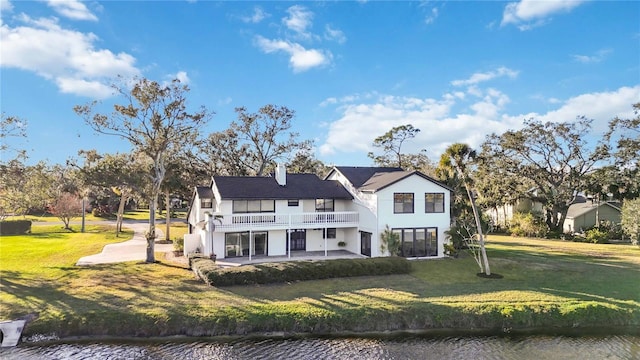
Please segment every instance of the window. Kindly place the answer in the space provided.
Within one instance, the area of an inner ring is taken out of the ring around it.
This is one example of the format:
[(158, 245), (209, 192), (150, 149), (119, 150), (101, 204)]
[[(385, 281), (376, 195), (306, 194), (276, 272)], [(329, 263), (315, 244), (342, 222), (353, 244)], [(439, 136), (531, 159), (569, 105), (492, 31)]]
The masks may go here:
[(426, 228), (414, 228), (392, 229), (393, 233), (397, 234), (401, 244), (400, 250), (403, 257), (429, 257), (438, 256), (437, 228), (433, 227)]
[(334, 210), (334, 199), (316, 199), (316, 212), (333, 212)]
[(425, 193), (425, 213), (444, 213), (444, 193)]
[(299, 200), (288, 200), (288, 206), (292, 207), (295, 206), (299, 206)]
[(414, 193), (394, 193), (394, 213), (414, 213)]
[(325, 232), (325, 230), (323, 230), (323, 238), (330, 239), (335, 239), (336, 237), (336, 228), (327, 228)]
[(202, 198), (201, 201), (201, 208), (211, 208), (213, 207), (213, 203), (212, 199), (206, 198)]
[(275, 200), (233, 200), (233, 213), (250, 213), (271, 212), (275, 212)]

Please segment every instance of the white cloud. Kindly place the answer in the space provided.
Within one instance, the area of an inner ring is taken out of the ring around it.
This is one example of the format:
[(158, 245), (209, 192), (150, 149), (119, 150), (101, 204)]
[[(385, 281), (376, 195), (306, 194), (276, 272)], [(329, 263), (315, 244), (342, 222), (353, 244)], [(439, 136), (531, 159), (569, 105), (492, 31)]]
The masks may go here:
[(534, 118), (541, 121), (562, 122), (571, 121), (575, 120), (577, 116), (583, 116), (594, 120), (593, 127), (595, 131), (601, 132), (605, 130), (609, 121), (616, 116), (630, 118), (634, 116), (632, 107), (631, 105), (638, 102), (640, 98), (640, 85), (632, 87), (622, 87), (614, 91), (589, 93), (580, 95), (570, 98), (562, 103), (560, 107), (554, 110), (541, 114), (533, 112), (528, 114), (516, 115), (513, 119), (517, 119)]
[(439, 12), (438, 8), (434, 7), (431, 10), (431, 11), (432, 12), (425, 16), (425, 23), (428, 24), (432, 24), (437, 18), (439, 14)]
[(598, 51), (593, 55), (573, 55), (574, 60), (575, 60), (582, 63), (598, 63), (604, 60), (612, 51), (611, 49), (602, 49)]
[(185, 71), (180, 71), (174, 75), (174, 78), (178, 79), (182, 84), (188, 84), (190, 83), (190, 79)]
[(100, 99), (106, 98), (113, 95), (114, 91), (111, 87), (98, 81), (94, 81), (74, 78), (58, 77), (54, 80), (61, 92), (72, 94), (80, 94), (82, 95)]
[(274, 53), (283, 52), (289, 55), (289, 64), (294, 73), (304, 72), (312, 68), (322, 67), (330, 64), (333, 60), (333, 56), (332, 52), (326, 49), (318, 48), (307, 48), (300, 43), (321, 42), (324, 40), (342, 43), (346, 42), (346, 37), (342, 31), (329, 25), (325, 26), (323, 37), (310, 31), (314, 14), (305, 7), (300, 5), (294, 5), (286, 9), (288, 16), (282, 18), (282, 23), (286, 29), (278, 29), (284, 36), (280, 39), (270, 39), (261, 35), (254, 36), (254, 45), (261, 49), (265, 53), (269, 54)]
[(251, 16), (241, 17), (241, 21), (248, 23), (258, 23), (260, 22), (270, 15), (264, 11), (261, 7), (257, 6), (255, 6), (253, 10), (253, 14)]
[(13, 10), (13, 6), (11, 2), (8, 0), (0, 0), (0, 11), (3, 12), (8, 12)]
[(473, 74), (470, 78), (463, 80), (455, 80), (451, 82), (452, 85), (457, 86), (465, 86), (474, 85), (500, 77), (504, 77), (515, 78), (520, 72), (513, 70), (506, 67), (501, 67), (493, 71), (482, 73), (477, 73)]
[(68, 18), (76, 20), (82, 20), (97, 21), (98, 19), (85, 5), (85, 4), (77, 0), (48, 0), (47, 2), (49, 7), (53, 8), (57, 13)]
[(126, 53), (115, 54), (108, 49), (96, 49), (93, 44), (99, 40), (95, 34), (61, 28), (56, 18), (47, 18), (33, 19), (23, 14), (16, 18), (26, 25), (11, 27), (4, 23), (0, 28), (0, 63), (1, 67), (16, 68), (33, 72), (47, 79), (54, 81), (62, 92), (91, 97), (103, 97), (108, 96), (106, 88), (98, 85), (112, 82), (115, 77), (119, 75), (130, 77), (139, 75), (140, 71), (134, 66), (136, 58)]
[(306, 49), (299, 44), (290, 42), (285, 40), (273, 40), (267, 39), (261, 36), (257, 36), (255, 40), (257, 45), (263, 52), (268, 53), (278, 52), (281, 51), (287, 53), (290, 57), (289, 62), (294, 72), (302, 72), (312, 68), (326, 65), (330, 63), (332, 58), (332, 53), (315, 49)]
[(594, 119), (593, 128), (594, 133), (602, 133), (606, 127), (609, 120), (616, 116), (628, 118), (634, 116), (631, 105), (640, 99), (640, 85), (633, 87), (623, 87), (614, 91), (583, 94), (571, 98), (563, 102), (554, 110), (543, 113), (532, 113), (512, 115), (505, 113), (505, 106), (510, 100), (507, 95), (495, 89), (477, 89), (483, 96), (464, 111), (452, 112), (468, 99), (460, 92), (444, 94), (441, 99), (402, 97), (379, 95), (372, 101), (365, 102), (361, 96), (353, 96), (353, 103), (345, 103), (346, 99), (329, 98), (322, 103), (326, 105), (336, 105), (340, 115), (338, 119), (328, 123), (326, 140), (319, 149), (321, 155), (326, 156), (357, 152), (364, 153), (374, 150), (371, 146), (374, 139), (393, 127), (409, 123), (422, 130), (413, 140), (405, 145), (405, 152), (416, 152), (426, 148), (431, 159), (436, 161), (445, 148), (455, 142), (464, 142), (477, 149), (488, 134), (495, 133), (500, 134), (507, 130), (521, 128), (525, 119), (534, 118), (541, 121), (572, 121), (581, 115)]
[(324, 34), (325, 39), (332, 40), (337, 42), (341, 44), (345, 43), (347, 39), (343, 32), (342, 31), (337, 29), (333, 29), (328, 23), (325, 27), (325, 36)]
[(230, 97), (226, 97), (226, 98), (218, 100), (217, 103), (219, 105), (227, 105), (231, 103), (232, 103), (233, 99)]
[(292, 30), (299, 35), (305, 38), (310, 37), (310, 33), (307, 33), (307, 28), (311, 26), (313, 17), (313, 13), (307, 10), (304, 6), (299, 5), (295, 5), (288, 8), (286, 12), (290, 15), (282, 19), (282, 21), (288, 29)]
[(512, 24), (519, 26), (520, 30), (529, 30), (533, 28), (544, 24), (552, 14), (563, 12), (568, 12), (572, 10), (576, 7), (585, 2), (585, 0), (551, 0), (547, 1), (535, 0), (522, 0), (519, 2), (515, 2), (507, 4), (504, 11), (501, 26)]

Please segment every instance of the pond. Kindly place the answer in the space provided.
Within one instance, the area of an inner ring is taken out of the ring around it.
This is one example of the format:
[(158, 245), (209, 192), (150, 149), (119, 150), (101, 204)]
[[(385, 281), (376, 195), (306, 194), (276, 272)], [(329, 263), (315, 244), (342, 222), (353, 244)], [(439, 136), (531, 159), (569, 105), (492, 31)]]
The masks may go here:
[(26, 360), (31, 359), (231, 359), (338, 359), (362, 360), (381, 359), (495, 359), (540, 360), (551, 359), (555, 360), (570, 359), (582, 360), (597, 359), (640, 359), (640, 336), (630, 335), (590, 336), (471, 336), (460, 337), (401, 334), (386, 337), (282, 338), (239, 338), (223, 340), (218, 338), (115, 341), (96, 341), (86, 340), (74, 342), (37, 344), (21, 344), (17, 347), (0, 349), (0, 358), (5, 360), (14, 359)]

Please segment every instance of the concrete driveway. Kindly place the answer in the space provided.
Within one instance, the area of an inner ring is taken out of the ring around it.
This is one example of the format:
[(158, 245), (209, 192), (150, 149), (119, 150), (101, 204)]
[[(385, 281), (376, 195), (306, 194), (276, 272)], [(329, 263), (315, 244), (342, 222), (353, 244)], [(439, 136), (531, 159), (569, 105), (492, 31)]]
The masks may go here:
[[(80, 258), (76, 264), (79, 266), (88, 266), (96, 264), (101, 264), (134, 261), (146, 261), (146, 251), (147, 243), (144, 235), (148, 228), (148, 222), (134, 221), (123, 221), (123, 227), (134, 230), (134, 235), (132, 239), (118, 243), (109, 244), (104, 247), (101, 253)], [(160, 244), (156, 243), (154, 248), (155, 252), (168, 252), (173, 251), (173, 244)], [(156, 230), (157, 236), (160, 240), (165, 236), (161, 229), (161, 223), (156, 223)], [(101, 221), (100, 224), (106, 224), (115, 225), (114, 221)]]

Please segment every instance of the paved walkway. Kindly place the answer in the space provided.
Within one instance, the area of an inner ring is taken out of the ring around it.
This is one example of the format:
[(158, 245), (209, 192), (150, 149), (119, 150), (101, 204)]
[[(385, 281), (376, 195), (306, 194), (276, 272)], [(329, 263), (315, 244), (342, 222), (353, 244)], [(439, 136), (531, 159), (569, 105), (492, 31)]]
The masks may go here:
[[(133, 229), (134, 235), (132, 239), (118, 243), (109, 244), (104, 247), (101, 253), (80, 258), (76, 264), (77, 266), (87, 266), (97, 264), (124, 262), (131, 261), (146, 261), (146, 251), (147, 243), (144, 235), (148, 228), (148, 222), (132, 221), (123, 221), (123, 227)], [(168, 252), (173, 251), (173, 244), (160, 244), (156, 243), (154, 248), (155, 252)], [(160, 240), (165, 236), (161, 229), (161, 223), (156, 223), (156, 230), (157, 236)], [(115, 225), (115, 221), (100, 221), (101, 224), (109, 223), (111, 225)]]

